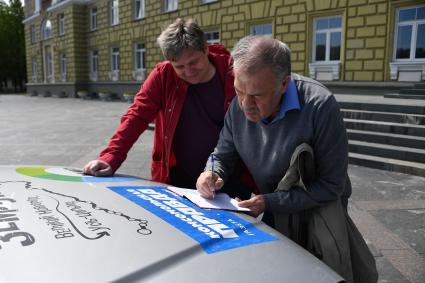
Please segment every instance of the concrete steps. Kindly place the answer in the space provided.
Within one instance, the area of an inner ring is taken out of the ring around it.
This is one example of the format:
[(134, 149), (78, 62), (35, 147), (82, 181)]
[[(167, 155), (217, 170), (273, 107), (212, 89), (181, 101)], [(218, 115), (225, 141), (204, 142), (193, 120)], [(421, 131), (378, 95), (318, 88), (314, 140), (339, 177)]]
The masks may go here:
[(390, 171), (403, 173), (412, 175), (421, 176), (425, 176), (425, 165), (420, 163), (415, 162), (411, 162), (400, 160), (396, 160), (385, 158), (373, 156), (354, 153), (349, 152), (349, 160), (350, 164), (355, 164), (361, 166)]
[(394, 97), (412, 99), (425, 99), (425, 84), (423, 83), (417, 83), (411, 88), (403, 88), (399, 90), (398, 94), (386, 94), (383, 96), (388, 97)]
[[(386, 104), (373, 102), (367, 102), (363, 101), (359, 102), (351, 101), (340, 101), (341, 109), (343, 109), (368, 111), (381, 112), (400, 113), (404, 113), (410, 115), (414, 114), (419, 115), (425, 115), (425, 107), (422, 105), (414, 105), (410, 104), (406, 105), (394, 104), (395, 103), (390, 104)], [(354, 96), (350, 99), (356, 99), (357, 97), (361, 98), (361, 96)], [(403, 101), (402, 99), (398, 99), (396, 100)]]
[(423, 149), (413, 148), (401, 146), (397, 146), (385, 144), (374, 143), (355, 140), (349, 140), (349, 151), (355, 153), (376, 156), (396, 160), (402, 160), (411, 162), (415, 162), (425, 164), (425, 150)]
[(396, 104), (356, 102), (357, 101), (340, 101), (341, 110), (347, 130), (347, 134), (349, 139), (349, 159), (350, 163), (362, 166), (399, 172), (415, 175), (425, 176), (425, 107), (422, 105), (407, 105), (404, 103)]
[(385, 112), (350, 109), (349, 110), (341, 109), (343, 113), (345, 118), (352, 119), (362, 120), (379, 121), (397, 123), (402, 123), (418, 125), (425, 125), (425, 115), (410, 114), (404, 113)]
[(347, 129), (347, 132), (349, 140), (366, 140), (369, 142), (379, 144), (383, 144), (397, 146), (401, 145), (401, 144), (405, 147), (424, 149), (425, 147), (425, 137), (421, 137), (405, 135), (387, 133), (383, 133), (370, 131), (366, 131), (351, 129)]
[(425, 96), (425, 84), (423, 83), (416, 83), (413, 88), (401, 89), (400, 89), (399, 93), (401, 94), (416, 95), (420, 95)]
[(399, 93), (402, 94), (406, 94), (421, 95), (425, 95), (425, 89), (417, 89), (413, 88), (411, 89), (401, 89)]
[(425, 126), (419, 125), (402, 124), (398, 123), (385, 122), (369, 120), (345, 119), (344, 120), (347, 128), (361, 130), (378, 132), (399, 134), (406, 135), (420, 136), (425, 137)]

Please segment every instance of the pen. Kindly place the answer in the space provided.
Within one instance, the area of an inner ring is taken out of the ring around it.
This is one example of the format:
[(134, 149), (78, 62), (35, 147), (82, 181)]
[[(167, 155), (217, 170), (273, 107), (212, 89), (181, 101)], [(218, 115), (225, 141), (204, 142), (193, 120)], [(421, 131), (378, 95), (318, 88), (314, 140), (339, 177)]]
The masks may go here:
[[(213, 182), (214, 180), (214, 154), (211, 154), (211, 160), (212, 168), (211, 175)], [(216, 197), (215, 196), (215, 192), (213, 188), (212, 194), (212, 198)]]
[(84, 173), (82, 169), (74, 168), (63, 168), (66, 170), (77, 173), (81, 174), (85, 174)]

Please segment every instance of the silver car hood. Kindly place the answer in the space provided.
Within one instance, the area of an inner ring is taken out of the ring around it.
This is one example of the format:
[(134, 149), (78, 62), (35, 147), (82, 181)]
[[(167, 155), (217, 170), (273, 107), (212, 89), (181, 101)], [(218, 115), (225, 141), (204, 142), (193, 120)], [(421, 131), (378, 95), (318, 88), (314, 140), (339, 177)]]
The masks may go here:
[(323, 263), (287, 238), (258, 220), (245, 214), (218, 210), (205, 210), (197, 207), (188, 201), (168, 191), (165, 185), (129, 176), (117, 176), (109, 178), (99, 178), (81, 175), (72, 169), (49, 166), (0, 166), (0, 282), (206, 282), (342, 282), (342, 278)]

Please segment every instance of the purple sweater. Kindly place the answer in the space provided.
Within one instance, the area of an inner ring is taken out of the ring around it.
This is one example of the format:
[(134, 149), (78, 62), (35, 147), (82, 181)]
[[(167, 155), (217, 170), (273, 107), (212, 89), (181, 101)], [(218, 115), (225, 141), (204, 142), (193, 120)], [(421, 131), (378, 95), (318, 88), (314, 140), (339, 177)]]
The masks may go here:
[(224, 111), (223, 107), (224, 101), (224, 96), (222, 84), (217, 72), (209, 82), (192, 85), (189, 88), (174, 136), (174, 150), (177, 162), (176, 166), (172, 168), (171, 181), (172, 185), (194, 188), (198, 177), (204, 169), (207, 160), (217, 143), (220, 131), (223, 126), (224, 116)]

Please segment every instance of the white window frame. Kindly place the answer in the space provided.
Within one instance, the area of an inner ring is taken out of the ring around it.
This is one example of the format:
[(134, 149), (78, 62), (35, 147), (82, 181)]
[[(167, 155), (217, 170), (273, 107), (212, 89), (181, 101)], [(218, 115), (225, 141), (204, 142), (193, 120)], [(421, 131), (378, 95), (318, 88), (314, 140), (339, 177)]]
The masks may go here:
[(134, 15), (135, 19), (141, 19), (145, 18), (145, 0), (134, 0), (134, 9), (135, 13)]
[(34, 44), (36, 41), (36, 32), (35, 25), (30, 25), (30, 32), (31, 44)]
[(98, 58), (99, 54), (98, 50), (91, 50), (90, 53), (90, 77), (91, 81), (97, 81), (98, 79)]
[(138, 42), (134, 44), (134, 64), (133, 79), (138, 80), (136, 81), (141, 81), (145, 79), (146, 71), (146, 62), (145, 57), (146, 53), (145, 44), (141, 42)]
[(219, 1), (217, 0), (201, 0), (201, 4), (207, 4)]
[(250, 35), (254, 35), (254, 33), (253, 32), (255, 27), (268, 26), (272, 27), (271, 28), (271, 33), (269, 34), (255, 34), (258, 35), (273, 37), (273, 23), (271, 22), (264, 22), (262, 23), (251, 23), (249, 26), (249, 33)]
[(91, 7), (90, 10), (90, 21), (89, 19), (90, 25), (90, 31), (94, 31), (97, 30), (97, 7)]
[[(145, 44), (140, 42), (134, 44), (135, 52), (135, 70), (145, 70), (145, 63), (146, 65), (145, 58), (146, 53)], [(139, 63), (138, 61), (138, 54), (140, 54), (140, 61)], [(140, 67), (138, 67), (139, 64), (140, 63)]]
[[(341, 63), (340, 62), (341, 58), (342, 40), (342, 24), (343, 20), (341, 14), (336, 16), (332, 16), (320, 17), (313, 19), (313, 36), (312, 43), (313, 41), (312, 59), (312, 63), (309, 64), (309, 76), (314, 79), (321, 80), (339, 80)], [(341, 27), (335, 28), (321, 29), (319, 33), (326, 33), (325, 60), (316, 61), (316, 33), (317, 35), (316, 24), (317, 20), (336, 18), (341, 18)], [(340, 32), (341, 37), (340, 40), (340, 56), (339, 60), (330, 60), (330, 36), (332, 32)]]
[[(416, 9), (425, 7), (425, 5), (419, 5), (415, 6), (411, 6), (398, 8), (396, 11), (396, 21), (395, 32), (393, 54), (393, 62), (418, 62), (425, 61), (425, 58), (415, 58), (416, 47), (417, 35), (417, 29), (420, 24), (425, 24), (425, 19), (415, 19), (415, 20), (399, 22), (399, 15), (401, 10)], [(397, 50), (398, 32), (400, 26), (412, 26), (411, 40), (410, 47), (410, 53), (409, 58), (399, 58), (401, 59), (396, 58), (397, 54)]]
[(42, 25), (41, 30), (42, 39), (45, 40), (51, 38), (53, 36), (52, 27), (51, 21), (47, 19), (48, 20), (43, 21)]
[(109, 4), (110, 16), (110, 26), (115, 26), (119, 24), (119, 0), (110, 0)]
[[(342, 35), (342, 16), (339, 15), (337, 16), (319, 17), (314, 19), (313, 24), (313, 54), (312, 61), (315, 62), (324, 62), (322, 63), (329, 62), (327, 63), (334, 62), (340, 62), (341, 58)], [(340, 50), (339, 59), (337, 60), (330, 60), (331, 37), (331, 33), (335, 33), (333, 32), (339, 32), (341, 37), (340, 38)], [(319, 32), (319, 34), (325, 34), (326, 36), (325, 53), (325, 60), (316, 61), (316, 36)], [(322, 20), (325, 19), (329, 20), (333, 18), (340, 18), (341, 20), (341, 27), (336, 28), (332, 28), (322, 29), (320, 31), (316, 30), (316, 24), (318, 20)]]
[(67, 71), (67, 65), (66, 54), (62, 53), (59, 56), (59, 60), (60, 78), (62, 82), (64, 82), (66, 81)]
[[(391, 80), (408, 81), (421, 81), (425, 80), (425, 58), (414, 58), (416, 50), (417, 30), (419, 24), (425, 24), (425, 19), (406, 21), (399, 23), (399, 14), (401, 10), (425, 7), (425, 5), (416, 5), (414, 6), (407, 6), (396, 9), (396, 19), (394, 29), (395, 34), (394, 38), (393, 47), (392, 62), (390, 62), (390, 74)], [(400, 26), (407, 26), (412, 24), (412, 29), (409, 58), (402, 58), (398, 59), (396, 58), (397, 52), (398, 30)]]
[(45, 53), (46, 59), (45, 57), (46, 63), (46, 81), (49, 82), (54, 82), (53, 69), (53, 60), (51, 51), (46, 51), (46, 55)]
[(111, 51), (110, 68), (109, 77), (112, 81), (116, 81), (119, 79), (120, 65), (120, 54), (119, 47), (111, 47)]
[(34, 12), (36, 13), (40, 11), (41, 5), (41, 0), (35, 0), (35, 8)]
[[(207, 43), (210, 44), (219, 44), (220, 42), (220, 31), (218, 30), (209, 30), (204, 32), (205, 34), (206, 40), (207, 38)], [(218, 33), (218, 37), (217, 39), (213, 38), (214, 39), (209, 39), (208, 40), (207, 35), (213, 34), (217, 33)]]
[(37, 73), (38, 69), (37, 62), (37, 58), (35, 57), (33, 57), (31, 61), (32, 65), (31, 68), (32, 66), (32, 82), (35, 83), (37, 82)]
[(65, 34), (65, 17), (64, 13), (60, 13), (58, 16), (58, 27), (59, 35), (61, 36)]
[(111, 71), (119, 71), (119, 64), (120, 64), (119, 60), (120, 54), (119, 47), (112, 47), (111, 50)]
[(178, 0), (164, 0), (164, 12), (169, 12), (176, 11), (178, 8)]

